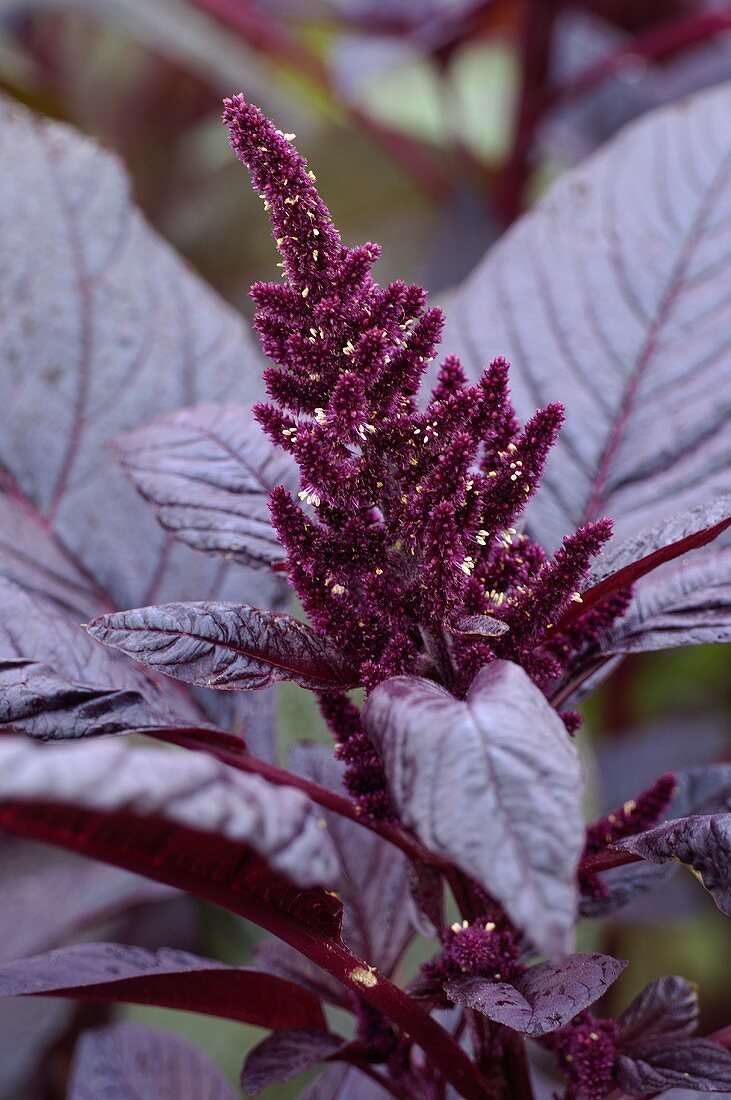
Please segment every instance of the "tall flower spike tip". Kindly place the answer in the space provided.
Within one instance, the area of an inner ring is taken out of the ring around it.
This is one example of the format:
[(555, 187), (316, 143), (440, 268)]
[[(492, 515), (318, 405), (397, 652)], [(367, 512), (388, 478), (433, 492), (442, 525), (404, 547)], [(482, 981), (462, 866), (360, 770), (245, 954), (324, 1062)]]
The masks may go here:
[[(313, 175), (289, 139), (240, 95), (226, 101), (224, 115), (234, 148), (264, 200), (284, 263), (284, 284), (260, 284), (252, 290), (262, 347), (274, 364), (264, 373), (270, 403), (258, 406), (255, 413), (270, 438), (293, 456), (300, 467), (300, 503), (282, 490), (272, 496), (272, 517), (286, 551), (289, 578), (315, 630), (327, 635), (359, 673), (366, 691), (392, 675), (416, 673), (433, 677), (460, 696), (481, 666), (499, 656), (516, 660), (545, 691), (561, 671), (566, 650), (541, 648), (547, 624), (573, 593), (593, 550), (602, 544), (601, 523), (572, 536), (549, 565), (542, 549), (511, 527), (536, 488), (564, 413), (558, 404), (537, 412), (521, 433), (508, 395), (508, 364), (497, 358), (475, 385), (469, 386), (458, 360), (447, 357), (430, 400), (418, 401), (418, 391), (441, 334), (443, 315), (427, 306), (426, 291), (397, 281), (382, 289), (371, 276), (378, 246), (344, 247), (316, 187)], [(346, 736), (335, 728), (347, 769), (346, 784), (365, 814), (389, 812), (380, 768), (364, 732)], [(466, 615), (496, 616), (511, 627), (503, 636), (486, 639), (454, 635), (452, 627)]]

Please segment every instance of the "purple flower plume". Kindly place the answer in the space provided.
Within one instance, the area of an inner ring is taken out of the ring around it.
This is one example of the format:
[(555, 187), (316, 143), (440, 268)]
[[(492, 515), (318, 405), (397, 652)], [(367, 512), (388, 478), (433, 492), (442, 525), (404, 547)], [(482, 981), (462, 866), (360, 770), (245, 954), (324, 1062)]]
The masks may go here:
[[(606, 518), (568, 535), (553, 561), (515, 525), (537, 487), (564, 416), (560, 404), (538, 411), (521, 431), (508, 396), (508, 364), (500, 358), (489, 365), (478, 382), (470, 386), (456, 357), (445, 358), (429, 399), (419, 401), (422, 377), (433, 358), (443, 325), (442, 311), (428, 307), (424, 289), (397, 281), (383, 288), (371, 277), (379, 246), (344, 247), (315, 186), (315, 176), (286, 136), (240, 95), (225, 101), (224, 117), (235, 152), (248, 169), (270, 217), (282, 262), (284, 284), (258, 283), (252, 290), (262, 348), (275, 365), (264, 371), (270, 402), (256, 407), (257, 419), (273, 441), (295, 457), (301, 473), (300, 501), (282, 487), (272, 493), (271, 514), (286, 555), (288, 575), (315, 629), (331, 638), (359, 671), (366, 690), (396, 674), (415, 673), (435, 678), (458, 696), (465, 692), (478, 669), (498, 656), (519, 662), (545, 691), (585, 640), (575, 624), (570, 640), (546, 642), (547, 632), (578, 593), (592, 559), (612, 533)], [(354, 708), (330, 698), (322, 706), (348, 768), (348, 785), (364, 811), (377, 817), (388, 812), (380, 767)], [(460, 623), (484, 615), (508, 627), (499, 637), (461, 630)]]

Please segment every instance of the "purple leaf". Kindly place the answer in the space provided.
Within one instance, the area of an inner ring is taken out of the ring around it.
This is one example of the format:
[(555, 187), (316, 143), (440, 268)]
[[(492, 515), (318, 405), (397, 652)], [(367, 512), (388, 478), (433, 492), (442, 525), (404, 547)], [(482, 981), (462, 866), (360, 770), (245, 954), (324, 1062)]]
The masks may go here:
[[(89, 931), (98, 923), (112, 919), (125, 909), (171, 896), (169, 888), (121, 871), (4, 834), (0, 838), (0, 926), (4, 930), (0, 948), (0, 964), (50, 948)], [(48, 1047), (67, 1026), (73, 1007), (61, 1001), (27, 1001), (10, 999), (0, 1004), (0, 1096), (21, 1091), (26, 1080), (38, 1067)]]
[(700, 552), (646, 577), (638, 584), (633, 602), (626, 615), (600, 637), (599, 646), (603, 653), (627, 653), (657, 650), (688, 645), (727, 642), (731, 637), (731, 547)]
[(544, 1035), (564, 1026), (571, 1019), (599, 999), (627, 965), (625, 961), (598, 954), (579, 954), (570, 956), (560, 964), (542, 963), (530, 968), (510, 983), (488, 981), (478, 977), (453, 978), (444, 986), (448, 996), (457, 1003), (480, 1012), (491, 1020), (533, 1037)]
[(731, 1054), (717, 1043), (705, 1039), (659, 1037), (654, 1041), (647, 1044), (634, 1056), (620, 1054), (615, 1069), (617, 1083), (628, 1096), (639, 1097), (676, 1087), (696, 1090), (700, 1092), (719, 1092), (731, 1088)]
[(22, 502), (0, 493), (0, 575), (34, 596), (53, 603), (63, 612), (72, 614), (76, 623), (82, 618), (90, 618), (106, 610), (103, 596), (97, 589), (93, 581), (63, 549), (60, 544), (46, 528), (37, 512)]
[(295, 490), (299, 482), (296, 468), (286, 452), (275, 449), (249, 412), (239, 405), (220, 404), (182, 410), (115, 440), (113, 448), (127, 476), (152, 506), (162, 527), (179, 541), (195, 549), (223, 555), (245, 565), (268, 568), (285, 557), (271, 523), (268, 503), (270, 490), (279, 484)]
[[(494, 355), (504, 355), (513, 365), (511, 384), (520, 416), (557, 399), (566, 404), (567, 418), (530, 514), (531, 532), (547, 545), (556, 545), (567, 531), (605, 514), (612, 516), (619, 538), (731, 489), (731, 436), (728, 430), (731, 385), (725, 292), (728, 212), (731, 199), (728, 117), (731, 93), (727, 84), (665, 110), (653, 112), (620, 133), (604, 149), (561, 178), (544, 199), (500, 240), (452, 300), (445, 345), (477, 374)], [(683, 169), (691, 161), (697, 167), (692, 177)]]
[(179, 753), (160, 748), (140, 748), (115, 740), (44, 748), (20, 738), (0, 738), (0, 825), (14, 831), (13, 807), (41, 804), (72, 807), (80, 812), (99, 811), (102, 815), (129, 814), (150, 820), (150, 844), (154, 836), (153, 821), (179, 826), (182, 836), (188, 830), (218, 835), (221, 843), (235, 849), (245, 844), (298, 886), (332, 885), (338, 873), (337, 859), (326, 831), (319, 824), (319, 813), (304, 795), (290, 787), (274, 787), (257, 776), (232, 770), (210, 756), (194, 752)]
[(109, 688), (95, 688), (82, 684), (75, 684), (59, 676), (47, 666), (23, 659), (6, 660), (0, 659), (0, 726), (7, 726), (41, 740), (75, 739), (89, 736), (140, 731), (160, 723), (154, 721), (153, 712), (141, 694), (133, 690), (122, 691)]
[(92, 637), (127, 654), (159, 671), (188, 683), (225, 690), (246, 690), (265, 687), (276, 681), (291, 680), (314, 690), (334, 690), (356, 686), (358, 673), (345, 664), (338, 650), (304, 623), (291, 616), (232, 603), (209, 602), (153, 606), (102, 616), (89, 624), (88, 630)]
[(616, 544), (610, 543), (597, 560), (588, 581), (589, 587), (582, 593), (582, 604), (570, 607), (555, 626), (557, 630), (564, 629), (590, 610), (614, 594), (626, 588), (662, 565), (692, 550), (701, 548), (720, 536), (731, 524), (731, 497), (727, 497), (659, 522)]
[[(342, 871), (339, 892), (344, 904), (343, 938), (353, 952), (390, 977), (398, 961), (414, 936), (409, 900), (408, 861), (402, 852), (373, 833), (336, 813), (322, 810)], [(313, 743), (300, 743), (292, 747), (289, 763), (291, 770), (339, 793), (343, 793), (343, 767), (334, 757), (330, 747)]]
[(636, 1044), (645, 1042), (649, 1037), (677, 1038), (690, 1035), (697, 1029), (699, 1008), (697, 989), (693, 983), (679, 976), (668, 976), (653, 981), (636, 997), (618, 1019), (622, 1049), (628, 1053)]
[[(0, 575), (18, 583), (41, 604), (40, 596), (71, 612), (69, 627), (115, 607), (200, 596), (243, 599), (269, 606), (280, 587), (275, 578), (241, 573), (172, 541), (124, 477), (106, 447), (109, 440), (177, 407), (207, 401), (242, 401), (242, 410), (261, 394), (259, 355), (242, 319), (199, 280), (148, 225), (130, 200), (128, 179), (115, 158), (69, 128), (37, 117), (4, 99), (0, 103), (0, 138), (8, 152), (0, 185), (5, 260), (0, 288), (0, 308), (4, 319), (0, 339), (0, 479), (0, 526), (14, 537), (0, 537)], [(30, 644), (0, 653), (45, 662), (62, 676), (70, 671)], [(247, 725), (251, 696), (239, 700), (240, 725)], [(180, 705), (180, 691), (168, 693)]]
[(366, 726), (384, 760), (391, 795), (404, 821), (428, 848), (450, 859), (500, 902), (537, 949), (554, 958), (569, 952), (576, 913), (576, 870), (581, 853), (583, 828), (581, 805), (583, 779), (580, 758), (560, 719), (520, 666), (497, 660), (479, 672), (464, 702), (429, 681), (399, 676), (378, 686), (367, 700), (364, 715)]
[(141, 1100), (236, 1100), (236, 1094), (221, 1074), (199, 1050), (175, 1035), (133, 1023), (119, 1023), (105, 1029), (86, 1032), (77, 1044), (68, 1094), (69, 1100), (98, 1100), (102, 1097)]
[(247, 1095), (254, 1096), (267, 1086), (285, 1083), (300, 1074), (326, 1060), (348, 1045), (347, 1041), (326, 1031), (312, 1028), (296, 1028), (269, 1036), (251, 1051), (246, 1060), (241, 1076), (241, 1088)]
[(668, 822), (648, 831), (621, 841), (616, 846), (640, 856), (654, 863), (676, 861), (687, 865), (713, 897), (719, 909), (727, 916), (731, 916), (731, 813), (691, 816)]
[[(0, 706), (0, 727), (17, 721), (26, 732), (47, 736), (58, 730), (60, 736), (69, 736), (73, 721), (73, 698), (71, 693), (66, 698), (70, 714), (58, 716), (58, 725), (52, 713), (47, 720), (41, 716), (46, 706), (59, 708), (59, 695), (78, 690), (78, 705), (107, 694), (106, 705), (98, 707), (113, 721), (118, 704), (139, 726), (185, 725), (195, 720), (195, 710), (181, 698), (163, 694), (146, 671), (95, 644), (71, 617), (33, 593), (24, 590), (12, 582), (0, 578), (0, 653), (2, 657), (5, 700)], [(64, 732), (63, 721), (68, 722), (69, 728)]]
[(313, 995), (276, 976), (245, 968), (235, 968), (187, 953), (164, 948), (156, 952), (121, 944), (93, 943), (72, 946), (0, 966), (0, 997), (51, 995), (75, 999), (156, 1005), (232, 1019), (267, 1028), (324, 1027), (325, 1023), (319, 1000)]

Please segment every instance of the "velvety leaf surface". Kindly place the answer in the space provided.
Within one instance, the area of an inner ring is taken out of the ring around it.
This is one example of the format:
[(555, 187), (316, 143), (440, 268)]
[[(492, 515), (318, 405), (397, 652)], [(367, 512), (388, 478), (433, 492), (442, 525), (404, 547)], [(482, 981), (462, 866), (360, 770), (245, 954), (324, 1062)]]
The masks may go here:
[(689, 866), (701, 883), (711, 894), (719, 909), (731, 917), (731, 813), (707, 815), (697, 815), (672, 821), (634, 837), (627, 838), (615, 845), (655, 863), (678, 861)]
[(315, 996), (275, 976), (248, 969), (231, 967), (184, 952), (167, 949), (151, 952), (140, 947), (109, 943), (93, 943), (72, 946), (34, 957), (0, 965), (0, 997), (49, 995), (79, 999), (159, 1005), (233, 1019), (267, 1028), (324, 1027), (324, 1018), (319, 1002)]
[[(408, 861), (402, 852), (376, 835), (340, 815), (321, 809), (342, 870), (339, 892), (344, 904), (343, 938), (353, 952), (389, 977), (414, 934), (409, 897)], [(330, 747), (313, 743), (300, 743), (292, 747), (289, 764), (292, 771), (334, 791), (343, 793), (343, 766), (336, 760)]]
[(640, 1097), (677, 1086), (702, 1092), (721, 1092), (731, 1087), (731, 1054), (721, 1046), (708, 1040), (698, 1039), (659, 1038), (652, 1043), (648, 1043), (636, 1056), (619, 1055), (615, 1071), (617, 1083), (628, 1096)]
[(154, 725), (150, 709), (142, 695), (134, 691), (118, 691), (75, 684), (60, 677), (49, 667), (39, 663), (20, 659), (0, 660), (0, 724), (42, 740), (74, 739), (88, 736), (139, 731)]
[[(55, 604), (60, 610), (71, 614), (76, 622), (84, 618), (91, 618), (107, 609), (103, 595), (97, 589), (93, 581), (64, 550), (44, 524), (38, 513), (23, 502), (0, 492), (0, 575), (29, 593)], [(3, 476), (0, 472), (0, 489)]]
[(281, 1032), (270, 1036), (252, 1050), (246, 1060), (241, 1076), (241, 1085), (245, 1095), (256, 1096), (264, 1087), (283, 1083), (318, 1064), (348, 1045), (345, 1040), (324, 1030), (309, 1028), (298, 1028)]
[(707, 533), (711, 535), (720, 534), (722, 526), (731, 524), (731, 496), (704, 503), (680, 513), (669, 516), (627, 537), (618, 539), (614, 536), (594, 561), (587, 583), (589, 588), (634, 564), (676, 544), (683, 544)]
[[(272, 786), (259, 777), (235, 771), (205, 754), (133, 747), (124, 742), (106, 740), (83, 745), (42, 747), (18, 738), (0, 738), (0, 803), (6, 807), (19, 803), (69, 804), (109, 813), (122, 812), (160, 818), (193, 830), (208, 832), (250, 847), (280, 872), (299, 885), (332, 884), (338, 873), (337, 859), (326, 831), (318, 823), (318, 814), (307, 798), (293, 788)], [(0, 824), (4, 824), (4, 813), (0, 810)]]
[(142, 608), (100, 617), (88, 626), (89, 633), (98, 640), (118, 649), (159, 671), (189, 683), (226, 690), (263, 688), (278, 680), (291, 680), (314, 690), (329, 690), (355, 686), (358, 675), (344, 663), (338, 651), (306, 624), (290, 616), (234, 603), (209, 602), (165, 605)]
[(112, 1100), (229, 1100), (236, 1100), (236, 1094), (217, 1068), (195, 1047), (173, 1034), (126, 1021), (104, 1029), (85, 1032), (76, 1047), (68, 1096), (69, 1100), (99, 1100), (103, 1097)]
[(698, 992), (695, 985), (682, 977), (668, 976), (652, 981), (632, 1002), (618, 1019), (622, 1046), (625, 1051), (633, 1044), (643, 1042), (650, 1037), (661, 1036), (671, 1038), (691, 1035), (696, 1030), (699, 1013)]
[[(180, 406), (223, 399), (247, 406), (261, 394), (259, 356), (243, 320), (200, 281), (149, 226), (131, 202), (129, 181), (116, 158), (64, 125), (39, 119), (9, 100), (0, 101), (0, 139), (6, 154), (0, 186), (0, 232), (4, 244), (0, 289), (0, 489), (6, 494), (0, 507), (0, 526), (13, 537), (0, 536), (0, 574), (69, 611), (73, 627), (101, 612), (159, 600), (230, 597), (269, 606), (279, 589), (277, 580), (237, 571), (189, 550), (160, 529), (150, 509), (124, 478), (106, 445), (113, 438)], [(44, 661), (64, 676), (69, 670), (32, 647), (0, 654)], [(261, 701), (254, 703), (257, 741), (266, 743)], [(239, 727), (248, 725), (251, 696), (238, 701)]]
[(570, 956), (560, 964), (542, 963), (530, 968), (511, 983), (491, 982), (475, 977), (455, 978), (445, 985), (447, 995), (457, 1003), (480, 1012), (491, 1020), (533, 1037), (544, 1035), (564, 1026), (569, 1020), (599, 999), (627, 965), (625, 961), (599, 954), (579, 954)]
[(638, 584), (632, 604), (626, 615), (600, 637), (599, 645), (603, 653), (627, 653), (657, 650), (694, 644), (710, 644), (731, 641), (731, 546), (717, 550), (705, 550), (667, 566), (643, 579)]
[[(70, 727), (65, 733), (63, 728), (64, 714), (59, 714), (57, 727), (52, 713), (45, 721), (41, 716), (46, 707), (59, 709), (59, 693), (78, 691), (78, 704), (107, 695), (106, 706), (98, 708), (113, 720), (118, 706), (134, 718), (138, 726), (147, 725), (189, 724), (196, 716), (196, 710), (183, 698), (163, 693), (146, 671), (134, 666), (127, 660), (99, 646), (80, 629), (78, 622), (31, 591), (25, 591), (18, 585), (0, 577), (0, 658), (2, 662), (5, 697), (0, 707), (0, 726), (37, 714), (36, 726), (46, 737), (56, 728), (61, 736), (69, 736), (74, 716), (64, 716)], [(69, 694), (66, 699), (67, 710), (73, 711), (73, 697)]]
[(7, 153), (0, 192), (5, 262), (0, 287), (0, 348), (5, 365), (0, 382), (0, 463), (68, 552), (98, 581), (118, 606), (202, 593), (212, 586), (219, 566), (171, 545), (146, 506), (125, 482), (104, 446), (111, 438), (140, 426), (156, 414), (206, 400), (251, 400), (259, 395), (259, 356), (239, 315), (219, 300), (148, 226), (130, 201), (129, 181), (115, 158), (66, 126), (37, 119), (6, 99), (0, 109), (0, 134)]
[(210, 405), (182, 410), (114, 440), (114, 450), (130, 480), (153, 507), (161, 526), (178, 540), (197, 550), (224, 555), (242, 564), (267, 568), (284, 556), (271, 523), (268, 505), (269, 491), (279, 484), (294, 490), (298, 485), (298, 471), (287, 454), (273, 445), (249, 412), (236, 404)]
[(559, 717), (521, 668), (507, 661), (495, 661), (479, 673), (463, 703), (429, 681), (399, 676), (376, 687), (365, 707), (365, 723), (384, 760), (391, 795), (403, 819), (428, 848), (452, 860), (502, 903), (509, 915), (539, 950), (553, 958), (570, 950), (577, 903), (575, 878), (584, 828), (581, 820), (582, 768), (578, 754)]
[(554, 546), (568, 530), (608, 513), (621, 537), (731, 489), (731, 436), (727, 428), (731, 405), (726, 278), (731, 207), (731, 137), (727, 123), (731, 100), (728, 83), (668, 109), (647, 114), (580, 166), (564, 175), (541, 202), (498, 242), (452, 300), (444, 346), (460, 356), (475, 376), (497, 354), (513, 363), (511, 382), (518, 410), (525, 418), (537, 407), (559, 399), (566, 405), (567, 418), (529, 517), (533, 534)]

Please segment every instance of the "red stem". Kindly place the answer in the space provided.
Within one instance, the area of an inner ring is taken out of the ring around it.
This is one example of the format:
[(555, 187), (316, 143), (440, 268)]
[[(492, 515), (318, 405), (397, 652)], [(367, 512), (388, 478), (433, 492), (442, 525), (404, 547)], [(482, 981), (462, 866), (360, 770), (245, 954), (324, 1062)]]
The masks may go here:
[(250, 755), (238, 737), (209, 728), (184, 727), (148, 729), (143, 732), (156, 739), (195, 751), (204, 751), (230, 766), (243, 771), (256, 774), (276, 785), (293, 787), (306, 793), (313, 802), (375, 833), (404, 852), (410, 859), (444, 869), (452, 867), (447, 861), (426, 849), (412, 836), (396, 825), (363, 819), (351, 800), (317, 783)]
[(642, 857), (630, 852), (618, 849), (609, 849), (586, 857), (580, 863), (579, 871), (581, 875), (590, 875), (629, 864), (642, 861)]
[(530, 154), (537, 125), (545, 110), (548, 92), (547, 88), (553, 31), (561, 3), (557, 0), (524, 0), (519, 52), (521, 67), (521, 86), (515, 114), (513, 147), (507, 162), (502, 169), (495, 199), (495, 209), (506, 225), (513, 221), (522, 210), (524, 191), (530, 171)]
[(504, 1056), (504, 1066), (512, 1100), (535, 1100), (525, 1048), (524, 1038), (518, 1033), (508, 1028), (504, 1028), (501, 1034)]
[(556, 107), (589, 91), (618, 72), (627, 61), (639, 57), (647, 61), (661, 61), (688, 47), (710, 39), (731, 28), (731, 12), (717, 12), (686, 15), (650, 29), (629, 40), (614, 54), (594, 64), (565, 85), (548, 93), (545, 105), (547, 109)]

